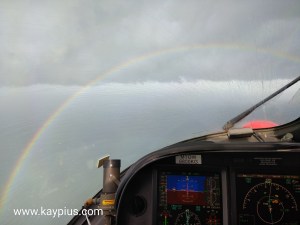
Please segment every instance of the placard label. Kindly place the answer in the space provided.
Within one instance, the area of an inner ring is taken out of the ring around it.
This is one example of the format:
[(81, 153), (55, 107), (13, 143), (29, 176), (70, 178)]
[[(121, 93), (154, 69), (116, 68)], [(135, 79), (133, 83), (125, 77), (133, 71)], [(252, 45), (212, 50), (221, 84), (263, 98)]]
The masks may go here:
[(202, 159), (201, 155), (178, 155), (180, 156), (176, 156), (176, 164), (202, 164)]

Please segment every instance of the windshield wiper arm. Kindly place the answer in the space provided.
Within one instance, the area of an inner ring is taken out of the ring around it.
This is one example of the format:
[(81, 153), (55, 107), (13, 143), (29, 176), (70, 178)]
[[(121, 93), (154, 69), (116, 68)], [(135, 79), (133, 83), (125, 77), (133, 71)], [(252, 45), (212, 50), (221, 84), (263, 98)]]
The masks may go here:
[(231, 128), (238, 122), (242, 119), (244, 118), (252, 112), (257, 108), (260, 106), (285, 90), (296, 83), (300, 80), (300, 76), (298, 76), (298, 77), (290, 82), (286, 85), (281, 88), (266, 98), (256, 104), (243, 112), (230, 120), (223, 126), (223, 129), (226, 131)]

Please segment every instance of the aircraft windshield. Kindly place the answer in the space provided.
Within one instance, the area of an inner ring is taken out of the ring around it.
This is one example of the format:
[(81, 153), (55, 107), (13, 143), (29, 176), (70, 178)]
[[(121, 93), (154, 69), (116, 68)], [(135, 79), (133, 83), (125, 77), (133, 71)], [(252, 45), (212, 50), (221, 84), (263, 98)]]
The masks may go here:
[(274, 127), (290, 122), (292, 118), (296, 119), (299, 118), (300, 88), (300, 76), (299, 76), (273, 93), (269, 96), (244, 111), (227, 122), (223, 127), (224, 130), (227, 130), (237, 125), (237, 127), (249, 127), (254, 129)]
[[(79, 209), (86, 199), (93, 196), (102, 186), (102, 170), (96, 170), (97, 159), (108, 154), (113, 158), (122, 159), (122, 170), (145, 154), (182, 140), (222, 130), (224, 123), (272, 93), (298, 76), (300, 69), (300, 6), (300, 2), (272, 1), (222, 2), (212, 3), (208, 1), (113, 1), (100, 0), (76, 1), (34, 1), (1, 1), (0, 6), (0, 75), (0, 143), (1, 153), (0, 176), (0, 224), (65, 224), (73, 215), (54, 215), (53, 211), (42, 215), (40, 209)], [(242, 126), (250, 120), (270, 120), (277, 124), (289, 122), (299, 117), (299, 83), (260, 108), (236, 126)], [(17, 215), (20, 209), (36, 209), (38, 215)]]

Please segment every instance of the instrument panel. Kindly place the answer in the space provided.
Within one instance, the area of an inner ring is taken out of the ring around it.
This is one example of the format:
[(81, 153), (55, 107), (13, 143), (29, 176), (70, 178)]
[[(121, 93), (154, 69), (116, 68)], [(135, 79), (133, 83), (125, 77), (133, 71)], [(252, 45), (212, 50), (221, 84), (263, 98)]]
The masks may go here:
[[(230, 191), (223, 185), (225, 190), (222, 194), (222, 181), (226, 180), (226, 175), (224, 175), (223, 180), (221, 171), (208, 172), (204, 170), (195, 172), (194, 170), (186, 171), (182, 168), (183, 172), (177, 169), (159, 170), (158, 175), (158, 183), (157, 187), (158, 193), (157, 216), (158, 220), (156, 225), (167, 225), (171, 224), (178, 225), (219, 225), (223, 224), (223, 213), (229, 212), (222, 207), (226, 207), (222, 202), (223, 196)], [(235, 184), (235, 193), (230, 193), (235, 195), (236, 219), (238, 225), (272, 225), (277, 224), (292, 225), (299, 224), (300, 220), (300, 175), (289, 174), (267, 173), (263, 172), (259, 173), (242, 173), (234, 170), (235, 176), (233, 180)], [(224, 168), (223, 173), (226, 173)]]
[[(150, 164), (137, 173), (128, 185), (120, 201), (118, 219), (126, 224), (133, 224), (178, 225), (300, 225), (300, 152), (271, 152), (267, 153), (249, 152), (240, 153), (226, 152), (212, 153), (206, 152), (199, 154), (199, 153), (170, 156)], [(139, 202), (138, 206), (133, 202)], [(133, 207), (127, 207), (133, 204)]]

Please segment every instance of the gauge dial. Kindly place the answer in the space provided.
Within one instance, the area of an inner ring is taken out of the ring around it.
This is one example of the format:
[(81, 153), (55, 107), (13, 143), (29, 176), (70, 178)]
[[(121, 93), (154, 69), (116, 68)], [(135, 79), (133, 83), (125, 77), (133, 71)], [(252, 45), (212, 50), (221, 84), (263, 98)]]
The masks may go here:
[(221, 200), (221, 177), (219, 173), (206, 173), (193, 172), (163, 171), (158, 174), (159, 187), (158, 185), (158, 211), (157, 224), (160, 225), (217, 225), (221, 224), (222, 219)]
[(284, 211), (285, 209), (281, 200), (276, 197), (270, 196), (264, 196), (266, 197), (262, 197), (257, 203), (257, 213), (260, 219), (264, 222), (268, 224), (275, 224), (281, 221), (284, 215)]
[(298, 207), (295, 199), (293, 195), (286, 188), (281, 185), (276, 183), (272, 183), (272, 179), (266, 179), (265, 183), (260, 183), (254, 186), (249, 190), (244, 199), (243, 204), (243, 210), (247, 210), (249, 212), (255, 213), (260, 220), (266, 224), (277, 224), (282, 221), (286, 214), (297, 211)]
[(179, 214), (178, 215), (175, 222), (175, 225), (201, 225), (201, 223), (199, 217), (193, 212), (188, 209), (185, 210), (185, 211)]

